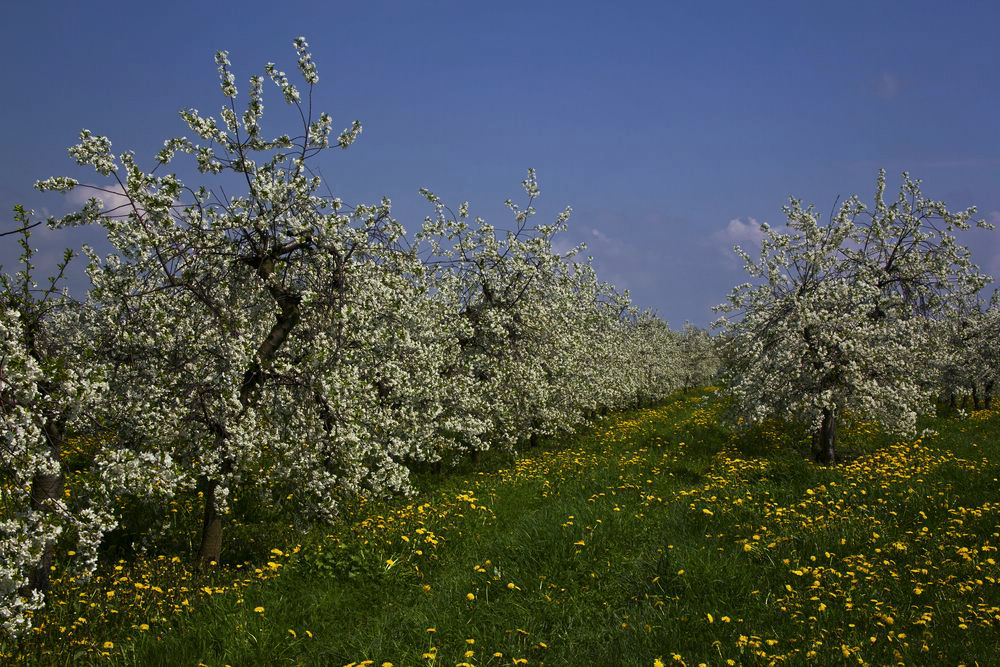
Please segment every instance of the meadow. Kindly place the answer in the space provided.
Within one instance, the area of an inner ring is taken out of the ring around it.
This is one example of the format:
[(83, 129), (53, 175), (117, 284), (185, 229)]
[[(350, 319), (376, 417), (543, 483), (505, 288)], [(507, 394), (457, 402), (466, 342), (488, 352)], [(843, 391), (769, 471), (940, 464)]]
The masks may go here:
[[(174, 552), (108, 559), (91, 581), (77, 581), (63, 571), (75, 553), (58, 554), (49, 604), (35, 617), (33, 631), (19, 645), (0, 644), (3, 658), (17, 664), (200, 665), (334, 665), (350, 667), (549, 665), (1000, 665), (996, 652), (1000, 630), (1000, 500), (998, 496), (1000, 409), (925, 419), (923, 437), (899, 442), (862, 423), (841, 433), (842, 464), (824, 467), (808, 460), (809, 442), (777, 423), (740, 432), (725, 425), (722, 402), (710, 388), (677, 394), (657, 406), (599, 418), (581, 433), (547, 440), (513, 458), (487, 450), (476, 466), (469, 461), (417, 474), (418, 495), (407, 499), (358, 501), (335, 528), (298, 526), (235, 504), (238, 518), (223, 564), (211, 572), (196, 572), (189, 564), (190, 545), (177, 544)], [(197, 522), (197, 497), (176, 501), (176, 526)]]

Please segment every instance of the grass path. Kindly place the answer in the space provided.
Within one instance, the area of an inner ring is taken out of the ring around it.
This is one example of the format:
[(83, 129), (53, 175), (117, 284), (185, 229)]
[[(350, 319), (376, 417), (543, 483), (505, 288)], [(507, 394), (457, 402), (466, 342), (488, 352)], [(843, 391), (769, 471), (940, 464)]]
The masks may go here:
[(143, 665), (430, 665), (621, 665), (854, 664), (1000, 665), (1000, 565), (1000, 496), (998, 484), (1000, 413), (976, 413), (969, 420), (936, 419), (926, 425), (941, 433), (914, 442), (892, 442), (862, 427), (844, 435), (848, 464), (826, 469), (807, 462), (794, 439), (773, 426), (737, 436), (718, 424), (719, 404), (710, 393), (698, 391), (654, 408), (606, 418), (590, 433), (524, 453), (513, 465), (485, 457), (483, 470), (419, 480), (426, 490), (414, 499), (364, 507), (353, 522), (330, 534), (310, 533), (298, 547), (276, 553), (264, 581), (198, 597), (192, 611), (171, 615), (143, 630), (139, 618), (120, 624), (103, 661)]

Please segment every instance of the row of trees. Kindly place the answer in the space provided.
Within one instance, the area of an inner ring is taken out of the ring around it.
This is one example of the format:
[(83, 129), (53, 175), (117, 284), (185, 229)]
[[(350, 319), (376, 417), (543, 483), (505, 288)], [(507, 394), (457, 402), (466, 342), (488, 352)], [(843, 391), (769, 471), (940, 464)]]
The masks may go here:
[[(972, 263), (969, 250), (957, 241), (957, 233), (971, 229), (975, 208), (951, 213), (942, 202), (925, 199), (917, 182), (904, 173), (898, 197), (886, 202), (884, 170), (878, 176), (873, 207), (854, 196), (845, 201), (825, 225), (814, 211), (793, 198), (785, 209), (788, 233), (762, 225), (764, 236), (757, 260), (738, 248), (752, 281), (736, 287), (721, 309), (726, 382), (736, 417), (749, 424), (775, 416), (797, 423), (812, 433), (814, 459), (825, 464), (835, 462), (837, 424), (848, 418), (874, 421), (893, 433), (913, 434), (918, 414), (933, 412), (936, 402), (944, 396), (956, 405), (960, 395), (972, 396), (975, 407), (991, 405), (991, 394), (1000, 368), (997, 342), (1000, 338), (1000, 313), (995, 299), (987, 309), (980, 300), (980, 292), (991, 280)], [(991, 228), (980, 219), (978, 227)]]
[[(350, 207), (327, 191), (309, 164), (329, 147), (347, 148), (362, 131), (357, 122), (333, 139), (331, 117), (312, 112), (312, 93), (319, 76), (304, 39), (295, 40), (302, 91), (271, 63), (264, 72), (302, 119), (299, 133), (266, 138), (262, 130), (264, 76), (251, 77), (246, 107), (238, 110), (236, 80), (225, 51), (216, 55), (225, 104), (218, 119), (189, 109), (180, 113), (197, 139), (169, 138), (148, 173), (129, 151), (116, 156), (108, 139), (85, 131), (69, 154), (104, 178), (122, 205), (107, 210), (96, 196), (71, 215), (46, 221), (52, 227), (101, 225), (114, 251), (104, 256), (84, 246), (92, 289), (79, 301), (58, 288), (71, 251), (45, 289), (33, 279), (30, 213), (18, 208), (14, 232), (21, 234), (23, 271), (0, 279), (0, 625), (11, 634), (23, 629), (42, 602), (56, 542), (73, 543), (79, 568), (93, 570), (101, 553), (102, 537), (122, 522), (124, 505), (141, 505), (150, 528), (178, 494), (201, 492), (204, 516), (197, 559), (200, 564), (219, 562), (230, 499), (242, 489), (261, 486), (288, 517), (330, 521), (345, 498), (361, 493), (407, 493), (412, 466), (498, 447), (511, 452), (524, 440), (573, 428), (599, 411), (652, 403), (677, 388), (706, 382), (716, 371), (712, 341), (696, 328), (673, 333), (660, 318), (635, 310), (626, 294), (598, 280), (590, 264), (554, 250), (552, 239), (567, 228), (568, 208), (551, 224), (533, 223), (538, 187), (533, 171), (523, 183), (527, 204), (508, 202), (514, 225), (504, 232), (469, 214), (468, 203), (453, 211), (431, 192), (422, 191), (434, 211), (410, 238), (391, 214), (390, 201)], [(220, 178), (218, 187), (190, 187), (166, 169), (178, 153), (194, 155), (199, 172)], [(67, 438), (88, 434), (87, 456), (68, 465)], [(87, 187), (70, 178), (58, 177), (39, 182), (40, 190), (63, 192)]]

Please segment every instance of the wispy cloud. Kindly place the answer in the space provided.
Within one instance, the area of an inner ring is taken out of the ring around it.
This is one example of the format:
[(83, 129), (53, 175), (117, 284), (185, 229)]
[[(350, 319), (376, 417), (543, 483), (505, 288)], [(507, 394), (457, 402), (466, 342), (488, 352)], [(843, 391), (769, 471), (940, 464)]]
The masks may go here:
[(600, 230), (596, 228), (591, 228), (589, 241), (590, 245), (601, 249), (602, 253), (610, 257), (630, 257), (635, 255), (635, 248), (621, 239), (611, 237)]
[(749, 216), (745, 219), (739, 218), (731, 219), (723, 229), (715, 231), (709, 238), (709, 243), (730, 263), (734, 265), (740, 264), (739, 258), (733, 251), (733, 245), (739, 245), (746, 250), (757, 249), (764, 237), (764, 233), (761, 229), (761, 224), (755, 217)]
[(66, 197), (68, 202), (75, 205), (82, 206), (91, 198), (95, 198), (102, 202), (102, 209), (105, 214), (115, 216), (119, 215), (124, 216), (131, 212), (131, 207), (129, 199), (118, 185), (97, 186), (82, 184), (69, 192)]
[(746, 222), (740, 218), (735, 218), (729, 221), (725, 228), (713, 234), (713, 239), (720, 242), (724, 242), (730, 245), (737, 243), (745, 243), (750, 242), (758, 246), (764, 237), (764, 232), (760, 229), (761, 225), (755, 217), (747, 217)]
[(581, 226), (573, 236), (573, 240), (566, 239), (553, 246), (555, 250), (565, 252), (581, 241), (587, 247), (580, 255), (580, 259), (584, 259), (588, 256), (592, 257), (594, 266), (600, 278), (613, 284), (619, 288), (632, 290), (651, 289), (659, 282), (654, 268), (657, 254), (595, 226)]
[(882, 71), (875, 83), (875, 91), (878, 96), (884, 99), (891, 99), (897, 96), (901, 89), (901, 82), (896, 76), (886, 71)]

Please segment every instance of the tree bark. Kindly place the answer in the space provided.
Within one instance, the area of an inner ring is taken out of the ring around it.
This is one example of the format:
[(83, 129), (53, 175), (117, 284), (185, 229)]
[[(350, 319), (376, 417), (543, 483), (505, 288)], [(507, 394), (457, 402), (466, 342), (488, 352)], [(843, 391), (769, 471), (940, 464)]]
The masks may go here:
[(978, 391), (978, 385), (975, 383), (971, 383), (970, 386), (972, 394), (973, 401), (973, 405), (975, 410), (981, 410), (981, 404)]
[(197, 560), (197, 564), (200, 569), (206, 569), (220, 562), (222, 541), (222, 516), (218, 511), (215, 496), (215, 492), (219, 485), (218, 481), (209, 481), (203, 490), (204, 500), (203, 527)]
[(994, 381), (992, 380), (984, 384), (984, 409), (988, 410), (992, 409), (992, 393), (994, 385)]
[[(64, 494), (65, 480), (60, 459), (62, 447), (65, 440), (65, 426), (61, 420), (49, 420), (44, 424), (43, 431), (46, 438), (50, 456), (58, 463), (58, 472), (54, 474), (35, 474), (32, 480), (30, 492), (30, 505), (33, 510), (45, 513), (53, 512), (53, 505), (61, 501)], [(50, 585), (51, 568), (54, 556), (54, 542), (49, 542), (44, 545), (40, 559), (29, 573), (28, 590), (35, 590), (46, 594)]]
[(820, 428), (813, 434), (812, 449), (814, 460), (818, 463), (826, 465), (831, 465), (835, 463), (836, 457), (835, 444), (836, 446), (836, 423), (835, 410), (826, 407), (823, 411), (823, 419)]
[[(203, 497), (203, 525), (198, 553), (195, 565), (201, 570), (221, 562), (221, 550), (223, 530), (222, 514), (216, 501), (216, 491), (220, 485), (220, 479), (210, 479), (202, 476), (199, 481)], [(214, 428), (216, 432), (216, 446), (220, 451), (224, 446), (229, 433), (222, 425), (216, 424)], [(224, 477), (232, 472), (233, 464), (231, 460), (225, 458), (220, 467), (220, 476)]]

